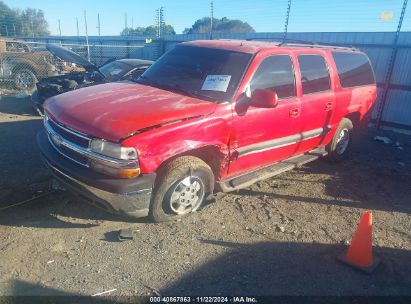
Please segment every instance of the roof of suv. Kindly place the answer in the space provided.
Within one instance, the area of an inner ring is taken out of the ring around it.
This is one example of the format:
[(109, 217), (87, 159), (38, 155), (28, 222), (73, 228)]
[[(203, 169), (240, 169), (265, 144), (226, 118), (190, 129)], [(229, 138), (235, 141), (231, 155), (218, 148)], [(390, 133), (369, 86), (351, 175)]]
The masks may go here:
[(291, 43), (287, 42), (285, 43), (277, 42), (251, 41), (246, 40), (224, 39), (218, 40), (199, 40), (184, 42), (181, 44), (186, 45), (213, 48), (223, 49), (240, 52), (253, 54), (258, 52), (263, 49), (275, 48), (279, 47), (294, 48), (310, 48), (322, 50), (327, 49), (342, 49), (350, 51), (356, 51), (356, 49), (349, 47), (344, 47), (338, 46), (317, 44), (303, 43)]

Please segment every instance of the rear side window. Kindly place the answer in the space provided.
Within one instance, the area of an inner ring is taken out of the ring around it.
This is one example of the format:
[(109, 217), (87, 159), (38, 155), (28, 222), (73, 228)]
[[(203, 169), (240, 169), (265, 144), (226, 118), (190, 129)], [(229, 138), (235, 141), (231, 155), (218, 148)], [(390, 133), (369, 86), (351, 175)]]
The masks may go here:
[(367, 85), (375, 83), (375, 80), (373, 71), (369, 61), (365, 54), (355, 53), (332, 52), (333, 57), (336, 65), (340, 81), (342, 87), (350, 87)]
[(324, 57), (320, 55), (299, 55), (298, 59), (300, 67), (302, 84), (303, 94), (309, 94), (317, 92), (326, 91), (330, 89), (330, 78), (327, 66)]
[(292, 97), (296, 96), (295, 91), (295, 81), (293, 65), (291, 59), (288, 55), (276, 55), (265, 58), (260, 65), (254, 75), (250, 83), (250, 87), (252, 92), (256, 89), (268, 89), (276, 92), (278, 98), (285, 98)]

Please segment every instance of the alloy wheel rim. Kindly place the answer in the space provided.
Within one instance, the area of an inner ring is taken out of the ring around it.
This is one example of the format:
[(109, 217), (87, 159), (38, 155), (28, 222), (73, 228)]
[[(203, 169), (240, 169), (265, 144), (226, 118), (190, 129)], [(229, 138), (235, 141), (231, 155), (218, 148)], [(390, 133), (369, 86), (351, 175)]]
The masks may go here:
[(171, 210), (178, 215), (182, 215), (191, 212), (196, 211), (200, 206), (205, 194), (204, 189), (204, 185), (201, 179), (195, 176), (188, 176), (180, 181), (173, 187), (169, 201), (169, 205)]
[(343, 128), (345, 129), (342, 129), (337, 140), (336, 149), (336, 153), (339, 155), (341, 155), (347, 150), (349, 143), (350, 138), (349, 131), (347, 128)]
[(19, 72), (16, 77), (17, 83), (19, 87), (28, 88), (32, 87), (33, 85), (33, 81), (32, 77), (29, 72), (23, 71), (21, 72)]

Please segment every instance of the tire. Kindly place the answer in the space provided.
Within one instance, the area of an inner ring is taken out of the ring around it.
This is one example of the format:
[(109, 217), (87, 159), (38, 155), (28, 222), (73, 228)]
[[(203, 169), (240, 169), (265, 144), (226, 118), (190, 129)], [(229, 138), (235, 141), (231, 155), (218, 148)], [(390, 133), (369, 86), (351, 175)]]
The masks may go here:
[(352, 121), (346, 118), (343, 118), (340, 123), (337, 129), (331, 142), (326, 148), (328, 153), (328, 159), (335, 162), (339, 162), (344, 160), (349, 152), (349, 149), (351, 145), (353, 126)]
[(195, 157), (187, 156), (182, 156), (170, 162), (160, 169), (157, 175), (157, 179), (155, 185), (150, 208), (150, 215), (155, 222), (163, 222), (176, 220), (185, 217), (199, 209), (207, 196), (213, 192), (214, 186), (214, 176), (210, 167), (203, 161)]
[(23, 68), (21, 69), (16, 69), (14, 73), (13, 74), (14, 86), (15, 84), (16, 89), (30, 91), (34, 90), (36, 86), (37, 81), (38, 81), (36, 76), (33, 71), (27, 68)]

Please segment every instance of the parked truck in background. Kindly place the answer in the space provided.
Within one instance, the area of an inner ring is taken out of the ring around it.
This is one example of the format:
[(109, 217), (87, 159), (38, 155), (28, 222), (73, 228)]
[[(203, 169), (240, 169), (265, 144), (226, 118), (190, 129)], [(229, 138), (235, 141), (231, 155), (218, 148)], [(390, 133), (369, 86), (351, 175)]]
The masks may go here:
[(12, 39), (0, 38), (0, 80), (5, 81), (13, 82), (15, 88), (21, 90), (25, 90), (29, 91), (34, 89), (37, 81), (43, 77), (54, 76), (61, 72), (61, 63), (57, 62), (47, 50), (38, 50), (31, 47), (30, 45), (23, 41)]

